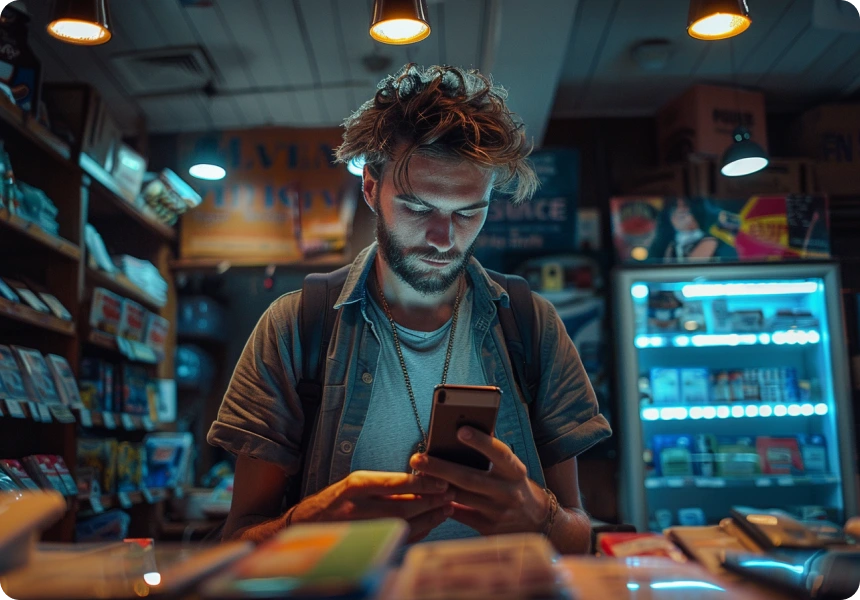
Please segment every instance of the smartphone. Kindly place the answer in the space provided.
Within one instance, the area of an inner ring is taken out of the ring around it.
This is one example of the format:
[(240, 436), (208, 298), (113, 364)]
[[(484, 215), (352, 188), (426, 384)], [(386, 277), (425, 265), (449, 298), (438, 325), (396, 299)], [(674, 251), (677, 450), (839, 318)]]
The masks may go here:
[(785, 512), (778, 510), (769, 510), (765, 511), (744, 507), (733, 507), (730, 512), (731, 516), (737, 525), (760, 547), (766, 550), (777, 548), (817, 548), (823, 545), (815, 534)]
[(443, 384), (435, 386), (428, 438), (428, 455), (484, 471), (490, 468), (489, 458), (460, 442), (457, 436), (458, 430), (464, 426), (469, 426), (488, 435), (493, 435), (501, 397), (501, 389), (496, 386), (484, 386)]

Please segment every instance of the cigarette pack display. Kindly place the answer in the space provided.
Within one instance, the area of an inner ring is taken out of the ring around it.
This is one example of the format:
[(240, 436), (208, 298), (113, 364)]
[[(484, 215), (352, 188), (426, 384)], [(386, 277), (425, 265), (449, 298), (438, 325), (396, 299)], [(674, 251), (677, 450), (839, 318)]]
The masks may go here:
[(33, 480), (44, 490), (54, 490), (65, 495), (66, 491), (65, 486), (53, 466), (53, 462), (49, 456), (45, 455), (33, 455), (22, 458), (21, 462)]
[(141, 489), (144, 482), (144, 452), (142, 444), (135, 444), (125, 441), (119, 443), (117, 451), (117, 492), (127, 492)]
[(684, 403), (689, 404), (704, 404), (709, 401), (710, 393), (710, 376), (708, 370), (703, 368), (685, 368), (680, 370), (681, 388), (681, 397)]
[(109, 333), (116, 335), (119, 330), (120, 321), (122, 313), (122, 305), (123, 299), (119, 296), (109, 291), (102, 288), (94, 288), (93, 293), (89, 323), (91, 327)]
[(20, 302), (20, 299), (16, 292), (4, 281), (0, 278), (0, 298), (4, 298), (9, 301), (17, 303)]
[(823, 474), (827, 473), (827, 442), (823, 435), (817, 435), (799, 434), (798, 438), (803, 464), (806, 474)]
[(62, 402), (68, 406), (77, 407), (81, 405), (81, 398), (79, 392), (78, 385), (70, 366), (68, 362), (64, 357), (52, 354), (48, 354), (45, 358)]
[(65, 495), (70, 496), (77, 496), (78, 492), (78, 487), (65, 462), (61, 456), (54, 455), (49, 457), (51, 459), (52, 465), (57, 474), (63, 483), (65, 490)]
[(48, 306), (50, 310), (56, 317), (70, 322), (73, 318), (71, 314), (57, 298), (48, 292), (40, 292), (39, 296), (44, 303)]
[(761, 472), (760, 459), (755, 446), (755, 439), (748, 436), (717, 436), (717, 452), (716, 456), (718, 476), (730, 478), (742, 478), (755, 476)]
[(160, 361), (165, 357), (165, 348), (167, 337), (169, 332), (170, 322), (166, 319), (153, 313), (149, 313), (146, 328), (144, 339), (144, 343), (153, 350)]
[(17, 484), (23, 489), (38, 491), (40, 488), (36, 482), (32, 479), (20, 461), (12, 459), (1, 459), (0, 466), (10, 477)]
[(650, 533), (600, 533), (597, 537), (597, 544), (602, 555), (622, 558), (634, 556), (649, 556), (669, 558), (680, 563), (686, 563), (686, 558), (682, 552), (662, 534)]
[(0, 379), (3, 397), (2, 399), (18, 401), (26, 401), (31, 400), (17, 361), (13, 352), (8, 346), (0, 345)]
[(656, 404), (678, 404), (681, 399), (680, 374), (678, 369), (668, 368), (653, 368), (651, 371), (651, 386), (653, 402)]
[(128, 299), (123, 299), (118, 334), (119, 336), (132, 341), (142, 342), (144, 339), (144, 334), (147, 312), (142, 306), (135, 302)]
[(104, 392), (104, 380), (102, 370), (103, 362), (97, 359), (89, 357), (85, 357), (81, 362), (81, 375), (79, 383), (79, 388), (81, 404), (88, 410), (99, 410), (102, 405), (102, 400)]
[(50, 314), (51, 310), (39, 297), (22, 282), (15, 279), (5, 278), (5, 282), (14, 290), (21, 300), (35, 310), (43, 313)]
[(30, 391), (31, 397), (46, 404), (62, 404), (59, 394), (52, 378), (51, 372), (45, 359), (39, 351), (14, 345), (13, 350), (17, 356), (25, 384)]
[(786, 437), (781, 438), (760, 436), (756, 439), (756, 446), (761, 462), (763, 472), (767, 474), (784, 475), (803, 475), (805, 470), (797, 439)]

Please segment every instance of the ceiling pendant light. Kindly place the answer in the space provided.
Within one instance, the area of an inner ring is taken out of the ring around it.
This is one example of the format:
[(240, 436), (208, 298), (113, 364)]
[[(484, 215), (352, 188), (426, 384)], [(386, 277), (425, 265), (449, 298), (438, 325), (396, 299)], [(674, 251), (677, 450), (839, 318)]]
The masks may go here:
[(56, 0), (53, 18), (47, 28), (49, 34), (62, 41), (73, 44), (91, 46), (103, 44), (109, 41), (112, 36), (109, 20), (109, 11), (107, 0)]
[(725, 152), (722, 159), (721, 173), (725, 176), (736, 177), (748, 175), (764, 169), (770, 163), (767, 154), (760, 145), (752, 141), (750, 132), (744, 127), (738, 127), (733, 134), (734, 142)]
[(751, 21), (746, 0), (690, 0), (687, 32), (692, 37), (704, 40), (718, 40), (733, 37), (742, 33), (750, 27)]
[(197, 141), (190, 166), (188, 171), (191, 176), (198, 179), (210, 181), (216, 181), (224, 179), (227, 173), (226, 168), (226, 163), (219, 150), (219, 136), (215, 134), (204, 136)]
[(395, 45), (403, 45), (418, 42), (428, 37), (431, 31), (430, 25), (427, 16), (428, 12), (425, 0), (375, 0), (372, 19), (369, 32), (372, 38), (378, 42)]

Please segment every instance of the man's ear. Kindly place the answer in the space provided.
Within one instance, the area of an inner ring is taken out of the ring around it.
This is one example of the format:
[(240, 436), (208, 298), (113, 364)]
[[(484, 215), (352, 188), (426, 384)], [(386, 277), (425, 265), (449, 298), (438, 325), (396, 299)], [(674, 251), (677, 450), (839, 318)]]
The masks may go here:
[(363, 197), (370, 210), (375, 213), (374, 198), (378, 193), (377, 186), (381, 185), (379, 181), (373, 177), (369, 168), (366, 164), (363, 169), (362, 183), (362, 191)]

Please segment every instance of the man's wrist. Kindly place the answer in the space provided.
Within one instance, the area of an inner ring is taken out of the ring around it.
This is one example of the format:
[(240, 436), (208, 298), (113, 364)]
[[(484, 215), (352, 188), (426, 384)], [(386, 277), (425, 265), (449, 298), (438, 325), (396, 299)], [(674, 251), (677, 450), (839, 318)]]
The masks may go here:
[(547, 499), (547, 509), (542, 523), (540, 532), (546, 537), (550, 538), (559, 510), (559, 505), (556, 495), (548, 488), (544, 488), (544, 493)]

